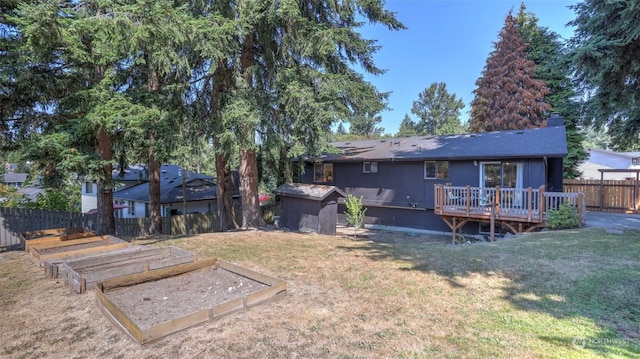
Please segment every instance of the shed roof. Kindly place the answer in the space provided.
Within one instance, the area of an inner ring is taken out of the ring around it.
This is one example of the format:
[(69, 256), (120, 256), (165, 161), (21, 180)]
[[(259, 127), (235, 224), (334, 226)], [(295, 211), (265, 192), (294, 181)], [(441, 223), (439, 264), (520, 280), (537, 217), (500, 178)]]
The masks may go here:
[(335, 192), (342, 197), (346, 197), (346, 194), (336, 186), (321, 185), (315, 184), (287, 183), (280, 186), (274, 190), (274, 193), (282, 196), (293, 197), (317, 200), (319, 201), (323, 200), (333, 193)]
[(332, 145), (342, 151), (341, 153), (321, 155), (320, 159), (325, 161), (402, 160), (484, 159), (539, 158), (543, 157), (560, 158), (567, 155), (566, 131), (564, 126), (558, 126), (533, 129), (439, 136), (425, 136), (357, 141), (333, 142)]

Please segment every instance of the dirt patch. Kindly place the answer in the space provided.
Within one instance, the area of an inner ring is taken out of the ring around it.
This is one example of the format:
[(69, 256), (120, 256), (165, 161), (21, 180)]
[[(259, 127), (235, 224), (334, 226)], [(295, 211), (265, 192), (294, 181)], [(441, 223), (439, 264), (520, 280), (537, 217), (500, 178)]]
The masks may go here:
[(391, 231), (366, 228), (358, 230), (355, 236), (353, 227), (343, 226), (338, 226), (336, 229), (336, 234), (341, 237), (347, 239), (361, 241), (369, 241), (392, 244), (396, 243), (411, 244), (443, 244), (451, 242), (451, 235), (436, 233), (421, 232), (408, 230), (406, 231)]
[(209, 267), (199, 270), (159, 280), (111, 290), (105, 293), (110, 299), (115, 304), (134, 322), (142, 329), (144, 329), (209, 308), (215, 305), (248, 295), (267, 287), (267, 285), (228, 271), (222, 268)]

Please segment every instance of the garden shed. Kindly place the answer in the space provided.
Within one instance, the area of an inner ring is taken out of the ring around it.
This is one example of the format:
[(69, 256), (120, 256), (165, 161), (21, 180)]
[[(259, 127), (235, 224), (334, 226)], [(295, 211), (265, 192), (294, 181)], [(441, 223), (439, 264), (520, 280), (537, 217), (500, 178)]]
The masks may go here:
[(335, 186), (312, 184), (288, 183), (280, 186), (273, 192), (281, 198), (282, 211), (279, 221), (279, 227), (306, 232), (311, 232), (320, 234), (335, 235), (336, 233), (338, 197), (346, 197), (345, 193)]

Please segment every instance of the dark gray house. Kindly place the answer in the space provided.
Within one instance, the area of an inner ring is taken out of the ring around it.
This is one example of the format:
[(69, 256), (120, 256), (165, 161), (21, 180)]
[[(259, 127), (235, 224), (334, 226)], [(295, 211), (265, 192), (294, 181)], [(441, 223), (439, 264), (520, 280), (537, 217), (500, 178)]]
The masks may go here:
[[(335, 154), (325, 154), (316, 162), (306, 162), (300, 182), (310, 184), (321, 184), (339, 187), (344, 193), (363, 197), (363, 203), (367, 208), (365, 223), (370, 224), (447, 231), (451, 229), (434, 213), (434, 185), (439, 184), (488, 188), (498, 186), (502, 188), (538, 188), (543, 185), (548, 192), (562, 192), (563, 157), (567, 155), (566, 134), (562, 116), (553, 115), (548, 120), (548, 127), (536, 129), (470, 134), (368, 140), (331, 143), (342, 152)], [(346, 224), (343, 214), (345, 209), (343, 204), (338, 208), (338, 220), (340, 224)], [(478, 223), (465, 226), (465, 231), (478, 232)]]

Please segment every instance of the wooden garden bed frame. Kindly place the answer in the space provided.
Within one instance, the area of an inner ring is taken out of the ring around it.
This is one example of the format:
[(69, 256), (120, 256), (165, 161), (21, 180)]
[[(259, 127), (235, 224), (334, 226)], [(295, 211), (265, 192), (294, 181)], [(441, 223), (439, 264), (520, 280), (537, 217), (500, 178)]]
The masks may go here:
[(112, 254), (70, 261), (66, 261), (61, 264), (61, 271), (65, 271), (64, 282), (72, 292), (81, 294), (94, 288), (97, 282), (158, 269), (197, 261), (197, 255), (192, 252), (173, 246), (147, 248), (133, 252)]
[[(188, 264), (184, 264), (108, 280), (97, 283), (94, 290), (97, 304), (110, 320), (134, 340), (141, 344), (146, 344), (188, 328), (261, 304), (282, 298), (286, 293), (286, 282), (273, 277), (256, 272), (216, 258), (211, 258)], [(198, 311), (151, 327), (147, 329), (142, 329), (132, 320), (116, 305), (109, 298), (109, 291), (119, 288), (176, 276), (208, 267), (220, 268), (236, 274), (264, 284), (269, 287), (250, 294), (222, 303), (214, 305), (210, 308)]]
[(81, 260), (87, 260), (89, 259), (96, 260), (96, 263), (100, 263), (100, 257), (111, 256), (139, 251), (149, 248), (149, 247), (142, 245), (133, 245), (125, 247), (99, 252), (82, 254), (59, 258), (54, 258), (48, 259), (43, 262), (44, 271), (47, 278), (53, 279), (64, 276), (64, 268), (61, 268), (61, 265), (66, 262)]
[(29, 253), (32, 246), (40, 244), (49, 243), (54, 243), (83, 238), (94, 237), (96, 236), (95, 232), (87, 231), (73, 234), (57, 235), (51, 235), (37, 238), (28, 240), (25, 241), (24, 245), (26, 253)]
[(58, 228), (34, 231), (22, 232), (19, 237), (20, 241), (24, 246), (26, 252), (29, 252), (29, 246), (36, 244), (43, 243), (62, 241), (87, 237), (96, 236), (95, 232), (79, 227), (73, 227), (71, 228)]
[[(122, 248), (131, 245), (118, 237), (107, 235), (96, 236), (79, 239), (52, 242), (30, 245), (29, 252), (34, 263), (38, 265), (43, 266), (46, 260), (57, 258), (58, 259), (84, 254), (101, 252), (113, 249)], [(84, 246), (89, 243), (96, 244), (88, 248)], [(48, 253), (49, 249), (56, 249), (56, 252)]]

